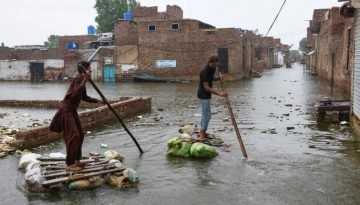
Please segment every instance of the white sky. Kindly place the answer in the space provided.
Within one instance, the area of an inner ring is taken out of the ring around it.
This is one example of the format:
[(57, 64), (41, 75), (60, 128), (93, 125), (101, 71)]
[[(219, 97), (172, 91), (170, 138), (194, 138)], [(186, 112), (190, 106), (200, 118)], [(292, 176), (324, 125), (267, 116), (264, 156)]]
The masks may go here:
[[(94, 20), (97, 14), (94, 8), (95, 0), (0, 0), (0, 42), (4, 42), (6, 46), (43, 44), (51, 34), (62, 35), (76, 35), (87, 34), (87, 25), (96, 25)], [(271, 24), (282, 4), (284, 0), (140, 0), (141, 6), (158, 6), (160, 12), (166, 11), (166, 5), (179, 5), (183, 10), (185, 18), (197, 19), (220, 28), (233, 27), (251, 30), (258, 29), (261, 34), (265, 34)], [(302, 37), (306, 37), (306, 28), (309, 23), (305, 20), (310, 20), (314, 9), (325, 8), (342, 5), (336, 0), (287, 0), (286, 4), (271, 32), (269, 36), (281, 37), (283, 43), (291, 45), (294, 44), (293, 48), (298, 48), (298, 43)]]

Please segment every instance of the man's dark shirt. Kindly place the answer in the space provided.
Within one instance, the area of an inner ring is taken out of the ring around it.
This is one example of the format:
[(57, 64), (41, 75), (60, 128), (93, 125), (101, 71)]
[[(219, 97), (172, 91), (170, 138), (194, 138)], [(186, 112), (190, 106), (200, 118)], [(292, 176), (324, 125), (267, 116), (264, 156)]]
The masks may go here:
[(208, 65), (206, 65), (204, 69), (200, 72), (200, 79), (198, 91), (197, 95), (199, 99), (211, 99), (211, 93), (207, 92), (204, 87), (204, 82), (207, 82), (210, 88), (212, 88), (212, 83), (214, 79), (214, 76), (216, 69), (212, 68)]

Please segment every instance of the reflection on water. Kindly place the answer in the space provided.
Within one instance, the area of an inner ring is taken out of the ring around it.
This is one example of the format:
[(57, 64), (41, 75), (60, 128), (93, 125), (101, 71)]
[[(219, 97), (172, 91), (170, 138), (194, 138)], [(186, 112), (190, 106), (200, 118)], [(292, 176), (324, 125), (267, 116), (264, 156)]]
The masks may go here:
[[(4, 190), (0, 194), (5, 203), (60, 204), (207, 204), (240, 204), (291, 204), (359, 204), (360, 200), (358, 193), (360, 189), (360, 148), (358, 140), (352, 135), (350, 127), (336, 123), (317, 121), (313, 104), (316, 100), (328, 97), (332, 99), (343, 99), (342, 92), (334, 89), (332, 94), (330, 87), (316, 77), (310, 76), (303, 72), (302, 66), (296, 64), (293, 69), (280, 68), (266, 71), (261, 78), (226, 83), (234, 113), (250, 160), (243, 160), (237, 139), (232, 127), (231, 121), (224, 120), (228, 115), (224, 99), (214, 96), (212, 102), (213, 115), (209, 127), (209, 131), (223, 138), (225, 142), (233, 144), (231, 152), (220, 151), (220, 155), (212, 160), (191, 160), (166, 157), (166, 140), (177, 135), (178, 127), (186, 123), (198, 123), (199, 106), (196, 96), (197, 82), (184, 84), (142, 83), (97, 84), (108, 99), (117, 99), (124, 96), (152, 96), (152, 112), (144, 114), (142, 119), (135, 118), (125, 121), (128, 127), (146, 153), (141, 156), (129, 136), (116, 122), (101, 126), (85, 138), (83, 149), (85, 153), (92, 151), (105, 151), (98, 146), (105, 142), (112, 149), (119, 151), (125, 158), (125, 165), (137, 169), (141, 181), (136, 189), (118, 190), (105, 187), (90, 191), (77, 192), (63, 191), (55, 193), (35, 194), (24, 193), (15, 187), (17, 157), (10, 156), (0, 162), (0, 173), (5, 173), (0, 186)], [(68, 88), (68, 83), (42, 83), (38, 84), (1, 82), (0, 86), (12, 92), (0, 92), (0, 99), (61, 99)], [(39, 151), (43, 153), (65, 151), (61, 141), (47, 150)], [(34, 118), (53, 114), (50, 110), (31, 113)], [(88, 95), (97, 97), (96, 92), (88, 84)], [(214, 83), (215, 89), (220, 89), (220, 84)], [(7, 188), (6, 184), (14, 185)]]

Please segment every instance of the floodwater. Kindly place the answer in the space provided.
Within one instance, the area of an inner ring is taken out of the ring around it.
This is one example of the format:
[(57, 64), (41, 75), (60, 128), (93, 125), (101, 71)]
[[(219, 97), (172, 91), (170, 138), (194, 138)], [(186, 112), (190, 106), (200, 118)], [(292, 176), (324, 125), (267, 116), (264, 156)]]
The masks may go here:
[[(24, 174), (16, 169), (19, 158), (10, 155), (0, 161), (0, 171), (1, 175), (0, 192), (1, 204), (161, 204), (272, 204), (276, 205), (301, 204), (360, 204), (360, 142), (352, 135), (350, 127), (340, 126), (338, 122), (323, 122), (317, 121), (313, 104), (316, 100), (325, 98), (340, 99), (344, 98), (342, 90), (332, 90), (318, 78), (304, 73), (301, 65), (295, 64), (293, 69), (280, 68), (264, 72), (261, 78), (226, 83), (233, 109), (249, 158), (248, 160), (243, 159), (235, 133), (232, 129), (231, 121), (224, 121), (228, 114), (223, 98), (213, 96), (212, 105), (213, 114), (209, 127), (209, 131), (223, 138), (226, 143), (231, 143), (232, 147), (230, 152), (219, 149), (220, 155), (211, 160), (195, 160), (166, 157), (167, 140), (177, 135), (178, 128), (185, 123), (197, 123), (199, 111), (198, 101), (196, 97), (197, 83), (180, 84), (134, 83), (99, 84), (100, 88), (109, 99), (116, 99), (122, 96), (152, 96), (152, 111), (143, 115), (142, 119), (135, 118), (127, 120), (126, 124), (145, 152), (141, 156), (132, 140), (118, 124), (101, 126), (86, 136), (83, 147), (83, 154), (93, 151), (106, 151), (100, 147), (100, 143), (108, 143), (108, 149), (115, 149), (125, 157), (124, 165), (135, 169), (138, 173), (140, 181), (137, 188), (122, 190), (114, 189), (106, 186), (90, 191), (65, 191), (54, 193), (35, 194), (26, 192), (22, 186)], [(0, 99), (61, 99), (68, 87), (67, 83), (44, 83), (38, 84), (1, 82)], [(34, 118), (44, 119), (53, 117), (54, 111), (38, 109), (29, 113)], [(41, 153), (64, 152), (64, 146), (61, 141), (44, 149), (36, 150)], [(29, 111), (6, 108), (9, 113), (8, 119), (17, 114)], [(98, 96), (89, 86), (88, 91), (90, 96)], [(215, 88), (220, 89), (220, 83), (214, 83)], [(276, 129), (273, 135), (267, 129)], [(5, 116), (2, 122), (8, 123)], [(159, 117), (163, 118), (159, 121), (154, 120)], [(287, 127), (295, 127), (288, 131)]]

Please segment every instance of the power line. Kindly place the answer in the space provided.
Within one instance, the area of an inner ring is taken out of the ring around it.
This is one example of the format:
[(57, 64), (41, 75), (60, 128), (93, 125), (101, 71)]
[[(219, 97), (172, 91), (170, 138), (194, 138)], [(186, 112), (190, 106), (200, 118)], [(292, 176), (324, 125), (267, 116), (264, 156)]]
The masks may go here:
[(287, 0), (284, 0), (284, 1), (279, 11), (276, 16), (269, 29), (264, 37), (266, 37), (269, 33), (277, 19), (283, 8)]
[(276, 35), (272, 35), (275, 37), (287, 36), (292, 35), (290, 36), (295, 35), (296, 35), (300, 33), (306, 32), (306, 30), (305, 29), (307, 28), (302, 28), (302, 29), (295, 30), (291, 32), (287, 33), (280, 34)]

